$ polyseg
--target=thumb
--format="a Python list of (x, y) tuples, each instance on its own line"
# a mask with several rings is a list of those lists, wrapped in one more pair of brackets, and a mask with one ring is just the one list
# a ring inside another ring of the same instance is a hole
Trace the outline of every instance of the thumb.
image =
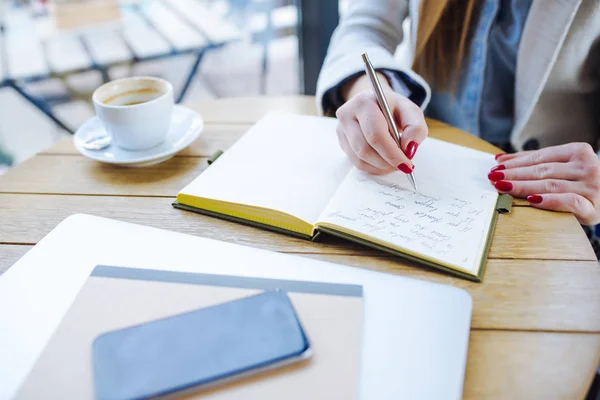
[(428, 135), (428, 129), (423, 112), (418, 106), (409, 99), (400, 95), (396, 95), (393, 113), (401, 136), (401, 148), (406, 156), (412, 160), (419, 146)]
[(413, 159), (419, 146), (428, 135), (428, 129), (426, 125), (409, 125), (403, 130), (401, 140), (401, 147), (406, 156), (411, 160)]
[(535, 195), (531, 195), (527, 197), (528, 202), (533, 206), (537, 208), (555, 211), (570, 212), (574, 214), (581, 224), (588, 225), (594, 224), (596, 221), (595, 209), (592, 203), (587, 199), (580, 195), (572, 193), (550, 193), (552, 194)]

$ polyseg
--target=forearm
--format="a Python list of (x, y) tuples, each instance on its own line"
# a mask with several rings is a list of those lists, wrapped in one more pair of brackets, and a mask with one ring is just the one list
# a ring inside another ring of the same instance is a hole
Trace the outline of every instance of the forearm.
[(326, 62), (334, 62), (339, 58), (344, 58), (349, 52), (359, 52), (364, 48), (379, 48), (387, 52), (391, 56), (403, 39), (403, 30), (402, 23), (408, 16), (408, 1), (404, 0), (353, 0), (340, 23), (333, 34)]
[(376, 69), (396, 70), (400, 68), (400, 64), (393, 57), (394, 50), (403, 39), (402, 23), (408, 15), (408, 0), (353, 0), (343, 17), (331, 40), (326, 59), (320, 73), (317, 89), (317, 104), (321, 112), (326, 111), (334, 112), (336, 108), (341, 105), (339, 101), (330, 101), (343, 96), (338, 91), (341, 84), (345, 85), (345, 81), (362, 74), (364, 70), (361, 53), (366, 51)]
[[(340, 89), (343, 101), (346, 102), (351, 98), (362, 92), (372, 92), (373, 88), (371, 82), (366, 74), (363, 74), (349, 80), (342, 85)], [(381, 73), (377, 72), (377, 75), (382, 87), (385, 91), (392, 90), (390, 85), (386, 77)]]

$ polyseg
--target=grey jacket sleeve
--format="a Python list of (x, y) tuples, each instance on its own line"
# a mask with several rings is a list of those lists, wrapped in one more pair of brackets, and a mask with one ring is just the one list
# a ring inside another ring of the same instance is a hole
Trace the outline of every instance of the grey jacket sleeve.
[(397, 47), (403, 40), (402, 23), (408, 15), (408, 0), (353, 0), (333, 34), (326, 58), (317, 83), (317, 107), (320, 113), (332, 114), (341, 105), (331, 99), (339, 99), (339, 87), (346, 80), (364, 72), (364, 67), (361, 57), (362, 52), (367, 52), (375, 69), (385, 70), (387, 77), (391, 73), (408, 88), (409, 98), (423, 108), (428, 104), (430, 97), (430, 89), (426, 82), (418, 75), (412, 71), (402, 68), (393, 55)]

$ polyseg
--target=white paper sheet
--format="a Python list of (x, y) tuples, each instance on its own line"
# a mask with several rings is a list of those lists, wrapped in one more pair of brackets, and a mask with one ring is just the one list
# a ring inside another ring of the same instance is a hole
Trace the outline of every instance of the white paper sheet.
[(350, 169), (350, 163), (338, 144), (335, 130), (337, 121), (331, 118), (301, 116), (285, 113), (271, 113), (262, 119), (208, 169), (180, 192), (184, 194), (276, 210), (289, 214), (313, 225)]
[(495, 163), (492, 155), (429, 138), (423, 143), (415, 160), (415, 175), (419, 191), (415, 192), (402, 172), (398, 172), (384, 176), (370, 176), (355, 169), (348, 175), (318, 221), (329, 222), (407, 249), (412, 252), (437, 262), (457, 266), (464, 270), (476, 273), (480, 263), (498, 194), (485, 177)]

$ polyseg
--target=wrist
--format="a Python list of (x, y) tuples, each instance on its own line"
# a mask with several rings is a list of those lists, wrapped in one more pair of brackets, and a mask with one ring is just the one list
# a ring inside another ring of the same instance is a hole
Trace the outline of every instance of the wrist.
[[(343, 101), (345, 102), (349, 100), (353, 97), (360, 93), (365, 92), (371, 93), (373, 91), (373, 87), (368, 76), (364, 73), (356, 77), (343, 84), (341, 88), (341, 93)], [(392, 89), (386, 77), (381, 73), (377, 71), (377, 76), (384, 91), (387, 92), (392, 90)]]

